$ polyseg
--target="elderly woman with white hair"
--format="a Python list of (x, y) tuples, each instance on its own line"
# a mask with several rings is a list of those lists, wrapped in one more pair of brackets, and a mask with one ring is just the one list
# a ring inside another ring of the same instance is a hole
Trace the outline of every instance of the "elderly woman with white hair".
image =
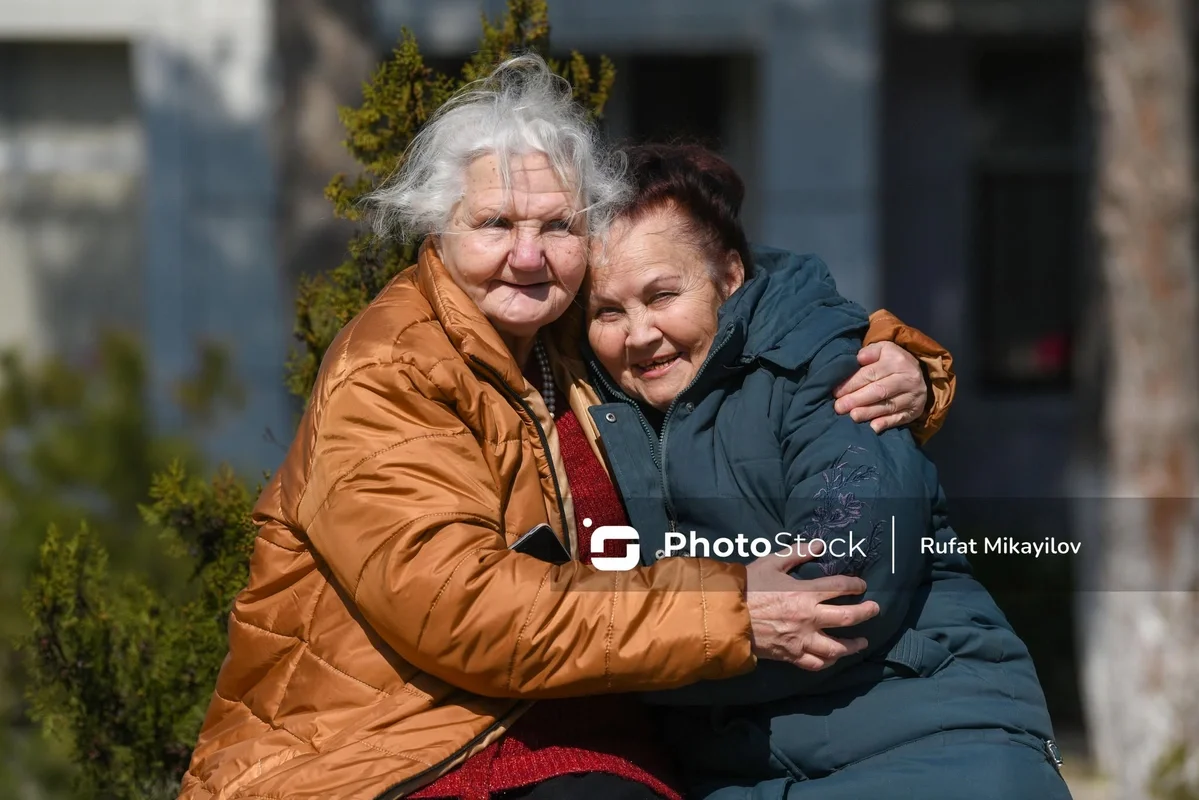
[[(230, 648), (181, 792), (186, 800), (442, 797), (678, 797), (650, 726), (630, 692), (670, 688), (744, 673), (765, 657), (816, 669), (863, 646), (822, 633), (873, 617), (877, 604), (832, 605), (820, 601), (863, 592), (860, 579), (838, 575), (799, 584), (786, 573), (803, 559), (768, 558), (747, 566), (706, 559), (669, 559), (617, 573), (592, 566), (590, 530), (624, 520), (619, 498), (576, 419), (593, 399), (576, 359), (549, 346), (548, 325), (583, 332), (575, 298), (585, 279), (589, 248), (627, 192), (619, 162), (603, 154), (592, 126), (542, 60), (527, 55), (506, 63), (439, 111), (414, 142), (396, 179), (376, 195), (388, 224), (425, 237), (417, 265), (401, 274), (341, 332), (326, 354), (308, 407), (284, 462), (259, 499), (254, 514), (258, 527), (248, 586), (238, 596), (229, 621)], [(910, 422), (926, 404), (922, 377), (906, 352), (900, 367), (874, 376), (911, 386)]]

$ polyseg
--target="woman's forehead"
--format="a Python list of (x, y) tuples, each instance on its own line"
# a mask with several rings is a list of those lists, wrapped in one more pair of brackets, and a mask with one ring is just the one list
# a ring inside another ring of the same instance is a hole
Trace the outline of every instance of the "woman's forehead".
[(707, 265), (699, 249), (687, 242), (683, 232), (677, 226), (678, 219), (653, 219), (647, 218), (636, 223), (614, 226), (611, 236), (595, 250), (591, 264), (591, 287), (593, 295), (600, 299), (614, 299), (639, 292), (648, 287), (685, 282), (689, 284), (694, 279), (710, 280)]
[(643, 271), (655, 268), (677, 271), (698, 258), (698, 250), (685, 239), (684, 220), (676, 210), (658, 209), (635, 220), (624, 218), (615, 220), (602, 243), (597, 244), (593, 256), (593, 263), (599, 270), (609, 269)]
[(661, 287), (672, 287), (678, 284), (682, 276), (679, 269), (664, 265), (628, 265), (630, 266), (605, 269), (593, 269), (590, 290), (590, 298), (597, 302), (622, 300), (639, 294), (646, 290)]
[(556, 205), (577, 210), (576, 192), (560, 177), (544, 153), (531, 153), (510, 157), (506, 177), (498, 157), (492, 154), (483, 155), (473, 160), (466, 168), (464, 199), (471, 208), (483, 205), (491, 207), (504, 207), (531, 203), (539, 206)]

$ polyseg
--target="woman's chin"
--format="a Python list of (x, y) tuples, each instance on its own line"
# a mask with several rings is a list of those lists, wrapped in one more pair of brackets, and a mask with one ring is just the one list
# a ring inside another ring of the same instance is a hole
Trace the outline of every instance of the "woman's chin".
[(485, 312), (490, 320), (497, 329), (514, 336), (533, 336), (542, 328), (556, 321), (568, 308), (568, 302), (557, 303), (550, 300), (537, 303), (514, 303), (490, 313)]
[(669, 407), (678, 393), (672, 387), (662, 386), (647, 386), (643, 384), (633, 395), (637, 397), (650, 406), (660, 412), (665, 412)]

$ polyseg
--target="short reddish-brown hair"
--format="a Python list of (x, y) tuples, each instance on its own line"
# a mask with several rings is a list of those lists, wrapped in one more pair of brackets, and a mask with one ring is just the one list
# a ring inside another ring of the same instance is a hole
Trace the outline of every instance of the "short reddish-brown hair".
[(688, 237), (714, 265), (724, 264), (726, 253), (736, 251), (743, 263), (746, 280), (752, 275), (753, 262), (747, 238), (739, 216), (745, 192), (744, 183), (736, 171), (724, 158), (707, 148), (693, 144), (640, 144), (626, 149), (633, 192), (629, 202), (617, 212), (616, 219), (634, 223), (663, 208), (676, 207), (688, 218), (688, 224), (682, 234)]

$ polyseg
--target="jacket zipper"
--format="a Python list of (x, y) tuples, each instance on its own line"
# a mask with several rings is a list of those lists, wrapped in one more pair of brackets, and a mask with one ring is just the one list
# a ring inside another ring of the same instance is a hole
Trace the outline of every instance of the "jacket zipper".
[(698, 381), (704, 370), (714, 357), (729, 341), (735, 328), (731, 323), (727, 328), (725, 335), (716, 346), (712, 347), (691, 381), (674, 399), (668, 407), (662, 423), (662, 431), (659, 446), (661, 454), (660, 470), (664, 503), (669, 517), (672, 531), (677, 530), (677, 518), (670, 495), (667, 478), (666, 468), (667, 454), (667, 440), (670, 420), (679, 401)]
[(567, 523), (565, 507), (557, 474), (554, 469), (552, 456), (547, 437), (544, 430), (531, 407), (518, 392), (508, 385), (499, 372), (476, 356), (472, 355), (471, 360), (487, 373), (492, 383), (521, 408), (532, 422), (536, 430), (546, 458), (555, 493), (560, 520), (561, 531), (568, 540), (566, 544), (568, 548), (572, 545), (569, 540), (569, 527)]
[[(591, 369), (591, 374), (594, 380), (602, 385), (606, 392), (632, 408), (639, 422), (645, 433), (650, 446), (651, 458), (658, 473), (662, 484), (662, 489), (665, 490), (664, 479), (664, 472), (658, 449), (659, 445), (659, 435), (652, 427), (638, 405), (621, 390), (613, 386), (605, 373), (601, 370)], [(670, 517), (670, 528), (673, 533), (677, 525), (674, 519)], [(668, 517), (672, 516), (668, 512)]]
[(707, 365), (732, 337), (735, 327), (731, 324), (726, 330), (725, 336), (711, 349), (690, 383), (680, 392), (668, 407), (662, 423), (662, 434), (655, 432), (636, 402), (621, 390), (613, 387), (607, 375), (597, 369), (592, 369), (591, 373), (604, 387), (610, 395), (618, 398), (633, 409), (651, 444), (651, 455), (659, 474), (664, 507), (668, 518), (671, 532), (677, 532), (678, 523), (669, 490), (666, 471), (666, 450), (668, 423), (680, 398), (695, 385)]

